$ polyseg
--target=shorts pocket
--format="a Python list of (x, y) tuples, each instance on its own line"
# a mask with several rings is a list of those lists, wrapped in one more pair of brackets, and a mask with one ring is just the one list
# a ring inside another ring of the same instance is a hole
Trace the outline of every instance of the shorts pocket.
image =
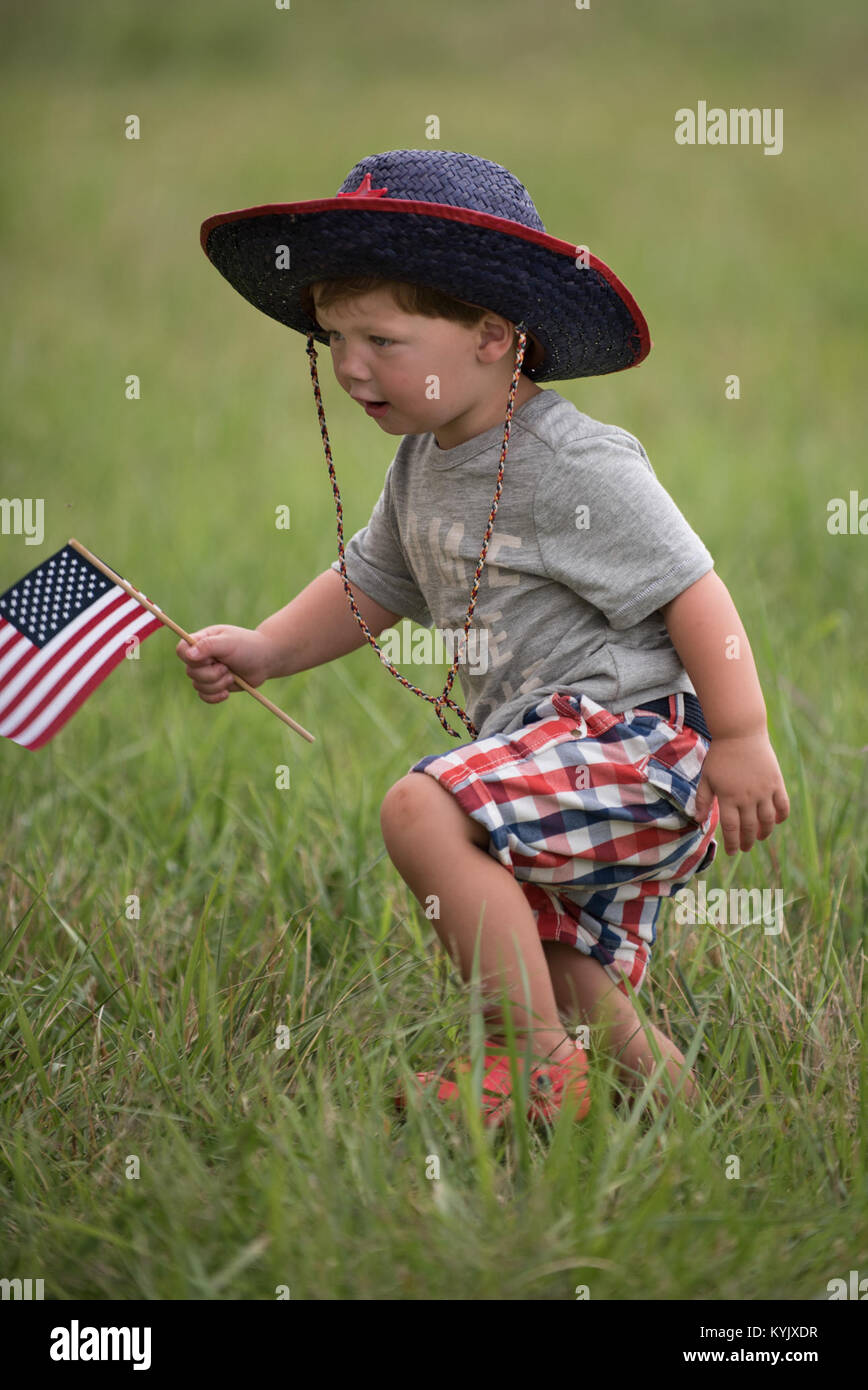
[(666, 752), (671, 754), (677, 743), (679, 755), (676, 761), (650, 754), (637, 765), (644, 779), (671, 803), (687, 821), (697, 826), (703, 825), (696, 818), (697, 793), (705, 758), (709, 745), (697, 732), (686, 727), (679, 733), (671, 726), (674, 738), (666, 747)]

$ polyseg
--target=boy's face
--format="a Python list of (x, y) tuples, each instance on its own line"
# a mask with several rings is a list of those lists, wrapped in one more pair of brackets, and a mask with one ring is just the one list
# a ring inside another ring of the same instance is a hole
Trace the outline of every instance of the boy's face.
[[(354, 400), (381, 403), (366, 410), (386, 434), (401, 435), (433, 432), (441, 449), (450, 448), (486, 430), (503, 418), (507, 391), (513, 367), (512, 325), (493, 313), (472, 328), (450, 320), (406, 313), (396, 305), (388, 287), (332, 304), (328, 309), (317, 309), (317, 320), (328, 335), (335, 374), (340, 385)], [(523, 376), (516, 404), (538, 389)]]

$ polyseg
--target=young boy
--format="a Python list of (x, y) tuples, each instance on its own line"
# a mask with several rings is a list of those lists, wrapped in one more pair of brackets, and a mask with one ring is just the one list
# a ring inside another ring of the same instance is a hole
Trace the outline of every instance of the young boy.
[(437, 932), (468, 980), (476, 941), (487, 1000), (486, 1113), (497, 1120), (510, 1105), (510, 1076), (497, 998), (505, 987), (518, 1034), (531, 1035), (530, 1114), (550, 1119), (562, 1103), (579, 1119), (588, 1108), (585, 1053), (563, 1029), (566, 1018), (590, 1023), (593, 1044), (614, 1050), (627, 1086), (640, 1085), (661, 1054), (669, 1077), (690, 1098), (696, 1085), (677, 1046), (656, 1027), (644, 1034), (629, 996), (644, 980), (661, 901), (714, 861), (718, 815), (728, 854), (764, 838), (790, 813), (786, 791), (767, 733), (764, 703), (747, 637), (710, 554), (659, 482), (639, 441), (622, 429), (594, 420), (538, 381), (606, 373), (639, 364), (650, 348), (646, 322), (625, 286), (587, 248), (548, 236), (525, 187), (503, 167), (466, 153), (395, 150), (359, 161), (334, 199), (253, 208), (208, 219), (201, 230), (205, 253), (240, 293), (269, 315), (306, 335), (327, 460), (331, 458), (316, 376), (314, 338), (329, 342), (337, 382), (398, 445), (372, 516), (331, 567), (255, 630), (211, 625), (176, 647), (202, 700), (215, 704), (236, 689), (231, 671), (255, 685), (336, 659), (405, 617), (475, 639), (475, 662), (465, 650), (461, 685), (471, 718), (445, 693), (431, 700), (444, 728), (443, 703), (459, 712), (472, 741), (417, 761), (384, 798), (380, 821), (390, 857), (421, 904), (438, 903)]

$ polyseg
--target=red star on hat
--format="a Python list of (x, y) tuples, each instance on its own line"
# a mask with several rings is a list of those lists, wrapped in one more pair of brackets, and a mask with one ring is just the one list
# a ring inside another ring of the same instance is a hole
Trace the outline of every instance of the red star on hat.
[(365, 197), (374, 197), (381, 196), (387, 193), (388, 189), (385, 187), (374, 189), (371, 188), (371, 175), (369, 171), (364, 177), (357, 189), (350, 192), (340, 192), (335, 196), (348, 198)]

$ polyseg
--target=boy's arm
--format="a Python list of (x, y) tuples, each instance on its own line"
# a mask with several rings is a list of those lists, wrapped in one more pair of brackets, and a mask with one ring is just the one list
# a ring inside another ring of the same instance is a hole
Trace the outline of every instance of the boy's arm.
[(723, 582), (712, 569), (660, 610), (672, 642), (696, 690), (713, 740), (705, 759), (697, 797), (697, 820), (704, 821), (716, 795), (727, 854), (750, 849), (756, 839), (764, 840), (789, 813), (789, 803), (778, 763), (768, 738), (765, 705), (750, 645), (737, 611)]
[[(335, 659), (365, 644), (367, 639), (351, 609), (340, 572), (330, 568), (318, 576), (288, 604), (258, 624), (257, 631), (268, 637), (273, 645), (273, 654), (270, 662), (269, 678), (289, 676)], [(401, 615), (388, 611), (351, 584), (359, 611), (375, 638), (384, 628), (394, 625)]]
[[(227, 624), (212, 625), (191, 634), (192, 644), (181, 638), (175, 652), (183, 662), (201, 700), (215, 705), (241, 689), (233, 678), (233, 672), (255, 687), (274, 677), (291, 675), (334, 659), (366, 643), (366, 637), (351, 610), (340, 573), (331, 568), (312, 581), (296, 598), (261, 623), (256, 630)], [(353, 586), (357, 607), (375, 637), (400, 616), (384, 608)]]

